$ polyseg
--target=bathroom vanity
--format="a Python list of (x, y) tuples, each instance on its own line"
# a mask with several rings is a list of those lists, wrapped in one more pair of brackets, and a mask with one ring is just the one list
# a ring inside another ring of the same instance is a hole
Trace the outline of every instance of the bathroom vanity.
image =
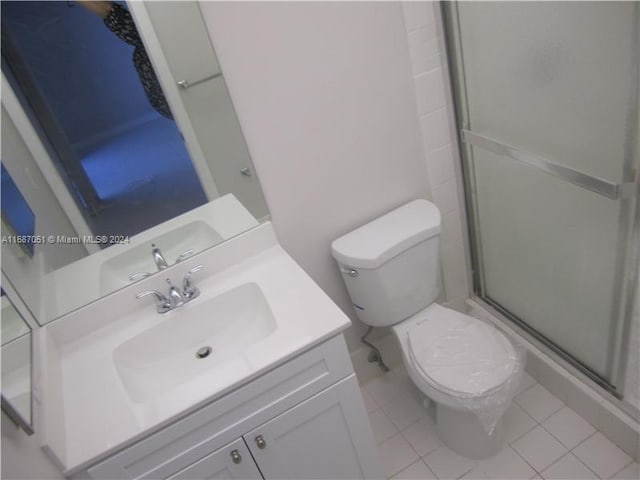
[[(37, 331), (39, 347), (38, 372), (41, 388), (36, 394), (42, 410), (42, 436), (45, 450), (57, 461), (67, 477), (100, 479), (171, 478), (197, 479), (212, 478), (384, 478), (369, 423), (342, 333), (351, 322), (279, 245), (269, 222), (229, 241), (85, 307)], [(186, 273), (199, 263), (205, 267), (193, 277), (201, 292), (200, 297), (165, 314), (158, 314), (151, 298), (134, 299), (141, 290), (166, 290), (165, 276), (177, 285)]]
[(377, 478), (375, 451), (368, 429), (368, 420), (361, 404), (357, 382), (349, 366), (349, 361), (341, 336), (337, 336), (174, 423), (87, 469), (79, 476), (99, 479), (170, 478), (192, 479), (211, 478), (273, 479), (288, 478)]

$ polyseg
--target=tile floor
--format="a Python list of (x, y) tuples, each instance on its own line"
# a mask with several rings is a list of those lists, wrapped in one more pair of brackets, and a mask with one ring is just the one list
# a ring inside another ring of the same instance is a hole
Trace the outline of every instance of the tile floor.
[(433, 417), (433, 407), (424, 408), (420, 394), (409, 378), (404, 367), (400, 366), (361, 385), (361, 389), (386, 476), (391, 479), (541, 479), (640, 479), (639, 464), (626, 454), (526, 373), (519, 390), (504, 418), (507, 443), (497, 456), (486, 460), (476, 461), (459, 456), (441, 443), (436, 432)]

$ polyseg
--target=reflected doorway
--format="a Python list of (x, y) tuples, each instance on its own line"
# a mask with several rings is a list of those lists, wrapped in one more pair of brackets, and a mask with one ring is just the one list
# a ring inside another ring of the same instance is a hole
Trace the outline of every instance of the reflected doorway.
[(203, 204), (207, 199), (175, 122), (157, 112), (151, 105), (132, 61), (134, 48), (110, 31), (101, 19), (73, 2), (49, 1), (24, 2), (16, 1), (2, 1), (2, 68), (65, 181), (86, 221), (95, 235), (133, 235)]

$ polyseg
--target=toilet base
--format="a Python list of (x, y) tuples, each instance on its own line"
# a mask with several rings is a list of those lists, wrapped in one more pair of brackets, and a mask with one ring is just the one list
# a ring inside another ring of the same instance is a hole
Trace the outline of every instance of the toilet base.
[(476, 415), (472, 412), (453, 409), (436, 402), (436, 422), (439, 438), (445, 445), (455, 452), (467, 458), (479, 460), (491, 457), (499, 453), (504, 445), (504, 431), (502, 419), (498, 422), (491, 435), (488, 435)]

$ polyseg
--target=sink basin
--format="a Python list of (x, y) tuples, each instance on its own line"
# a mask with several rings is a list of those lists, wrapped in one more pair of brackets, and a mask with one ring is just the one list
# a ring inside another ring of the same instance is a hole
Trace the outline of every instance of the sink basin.
[(268, 337), (277, 328), (276, 320), (260, 288), (254, 283), (247, 283), (210, 299), (201, 297), (186, 305), (161, 316), (157, 314), (159, 324), (120, 344), (113, 352), (113, 361), (127, 393), (134, 402), (142, 402), (175, 388), (199, 375), (209, 372), (225, 361), (238, 357), (249, 347)]
[(106, 260), (100, 267), (99, 284), (100, 294), (104, 295), (110, 293), (131, 283), (129, 277), (133, 274), (142, 272), (157, 273), (157, 268), (152, 257), (152, 243), (160, 248), (169, 265), (174, 264), (179, 255), (190, 249), (197, 253), (224, 240), (212, 227), (202, 221), (194, 221), (166, 233), (134, 247), (130, 247), (126, 245), (116, 246), (110, 248), (122, 247), (124, 251)]

